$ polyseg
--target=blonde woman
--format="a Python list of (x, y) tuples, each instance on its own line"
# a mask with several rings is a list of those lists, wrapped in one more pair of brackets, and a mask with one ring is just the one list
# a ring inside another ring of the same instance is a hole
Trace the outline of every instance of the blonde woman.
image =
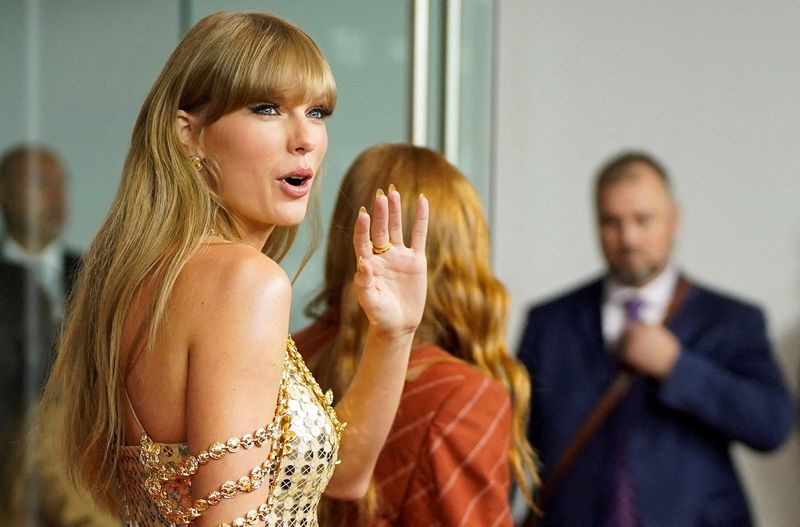
[[(404, 197), (425, 193), (432, 208), (427, 249), (428, 267), (428, 295), (422, 322), (417, 331), (400, 406), (391, 432), (377, 464), (369, 494), (355, 503), (327, 502), (324, 512), (327, 523), (342, 526), (369, 525), (414, 527), (419, 525), (462, 526), (512, 526), (509, 507), (510, 471), (526, 494), (535, 476), (532, 452), (525, 436), (524, 421), (529, 399), (529, 382), (523, 367), (508, 354), (504, 343), (508, 297), (506, 290), (493, 274), (489, 262), (489, 233), (479, 199), (467, 179), (439, 154), (426, 148), (398, 144), (370, 147), (355, 160), (343, 180), (330, 231), (324, 286), (307, 311), (318, 320), (295, 337), (315, 363), (315, 372), (322, 386), (343, 394), (355, 380), (359, 361), (365, 352), (370, 323), (358, 307), (358, 291), (348, 278), (356, 269), (352, 260), (339, 257), (348, 244), (355, 215), (351, 206), (372, 198), (376, 190), (394, 184)], [(408, 233), (413, 227), (409, 220), (403, 226)]]
[(297, 224), (304, 218), (327, 146), (325, 119), (333, 110), (336, 92), (329, 66), (312, 40), (297, 27), (276, 17), (257, 13), (216, 13), (198, 22), (177, 46), (148, 95), (135, 124), (119, 190), (108, 215), (86, 254), (85, 265), (73, 296), (59, 353), (46, 393), (47, 407), (64, 409), (64, 448), (74, 479), (133, 526), (317, 525), (316, 505), (324, 488), (333, 497), (356, 498), (364, 493), (399, 400), (413, 335), (422, 315), (426, 284), (425, 243), (428, 202), (420, 196), (409, 249), (402, 241), (399, 193), (391, 192), (376, 199), (371, 216), (363, 209), (354, 215), (354, 247), (343, 249), (340, 258), (359, 262), (353, 282), (369, 323), (364, 352), (350, 389), (333, 409), (304, 365), (287, 333), (291, 293), (290, 281), (277, 263), (291, 244)]

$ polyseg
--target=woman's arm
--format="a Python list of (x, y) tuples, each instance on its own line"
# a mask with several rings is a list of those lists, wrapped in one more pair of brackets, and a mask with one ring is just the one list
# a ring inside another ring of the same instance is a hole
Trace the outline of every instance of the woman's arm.
[[(220, 442), (268, 427), (274, 414), (286, 347), (291, 290), (288, 278), (281, 268), (254, 249), (232, 245), (208, 246), (186, 269), (195, 288), (185, 288), (195, 293), (185, 295), (181, 309), (192, 314), (195, 324), (191, 333), (186, 400), (186, 417), (187, 441), (190, 453), (195, 455), (215, 442)], [(237, 481), (267, 459), (270, 446), (269, 441), (263, 446), (227, 454), (222, 458), (200, 466), (192, 481), (193, 499), (204, 498), (226, 481)], [(243, 516), (266, 501), (269, 485), (265, 484), (253, 493), (241, 493), (212, 507), (192, 524), (198, 527), (214, 526)]]
[[(378, 457), (393, 422), (403, 387), (412, 342), (423, 313), (427, 288), (427, 271), (425, 254), (428, 214), (428, 202), (424, 196), (419, 196), (410, 249), (404, 245), (399, 193), (391, 189), (387, 197), (381, 191), (375, 199), (372, 219), (363, 208), (358, 216), (354, 232), (354, 247), (359, 263), (354, 283), (369, 323), (362, 357), (350, 387), (336, 408), (341, 420), (348, 423), (343, 435), (339, 453), (340, 464), (326, 490), (327, 495), (340, 499), (358, 499), (366, 492)], [(380, 255), (373, 254), (372, 247), (381, 247), (390, 241), (392, 248)]]

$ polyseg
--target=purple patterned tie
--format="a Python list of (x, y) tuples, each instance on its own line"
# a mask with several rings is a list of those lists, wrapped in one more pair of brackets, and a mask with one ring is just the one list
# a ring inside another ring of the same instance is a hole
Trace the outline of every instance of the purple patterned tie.
[(642, 299), (638, 297), (634, 296), (628, 300), (625, 304), (626, 317), (628, 321), (632, 321), (637, 322), (641, 320), (641, 313), (644, 303)]
[[(612, 436), (613, 441), (612, 470), (612, 487), (604, 525), (608, 527), (634, 527), (638, 526), (633, 479), (626, 455), (630, 436), (635, 418), (636, 392), (635, 384), (618, 406), (619, 419), (617, 433)], [(641, 311), (644, 305), (643, 301), (637, 297), (633, 297), (625, 303), (626, 319), (631, 322), (641, 321)]]

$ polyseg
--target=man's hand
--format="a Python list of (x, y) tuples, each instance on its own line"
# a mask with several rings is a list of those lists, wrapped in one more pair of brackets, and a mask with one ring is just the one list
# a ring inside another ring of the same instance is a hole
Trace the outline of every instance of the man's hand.
[(667, 329), (660, 325), (651, 325), (640, 323), (630, 323), (625, 330), (619, 343), (619, 359), (637, 372), (663, 381), (669, 376), (681, 353), (681, 345), (675, 336)]

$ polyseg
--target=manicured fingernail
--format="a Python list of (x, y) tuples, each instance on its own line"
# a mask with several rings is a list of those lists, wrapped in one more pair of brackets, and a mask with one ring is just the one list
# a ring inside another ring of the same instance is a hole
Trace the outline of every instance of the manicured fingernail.
[(420, 193), (420, 198), (426, 198), (425, 194), (424, 193)]
[(363, 206), (361, 206), (359, 210), (359, 214), (364, 213), (368, 212), (367, 211), (365, 207)]
[(358, 256), (357, 261), (357, 268), (358, 272), (363, 272), (365, 271), (365, 267), (364, 260), (362, 256)]
[(388, 190), (390, 191), (388, 192), (395, 192), (396, 190), (396, 188), (394, 184), (389, 184)]
[(380, 197), (385, 195), (384, 191), (380, 188), (379, 188), (376, 193), (376, 197)]

